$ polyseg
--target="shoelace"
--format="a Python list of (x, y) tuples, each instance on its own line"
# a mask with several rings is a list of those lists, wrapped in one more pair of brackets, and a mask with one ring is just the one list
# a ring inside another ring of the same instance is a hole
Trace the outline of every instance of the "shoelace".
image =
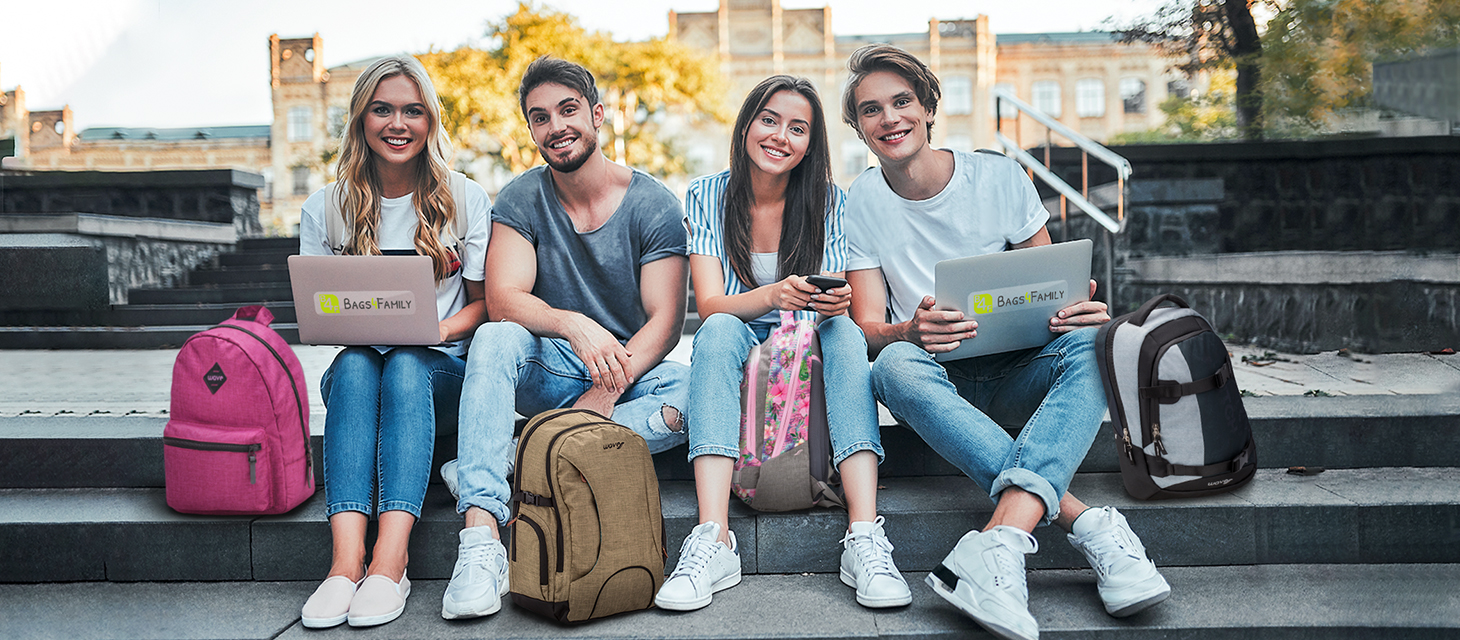
[[(868, 576), (883, 575), (896, 575), (895, 566), (892, 560), (891, 553), (894, 547), (886, 537), (874, 535), (874, 530), (858, 533), (849, 532), (840, 540), (844, 546), (850, 541), (853, 548), (863, 569)], [(881, 517), (879, 515), (877, 524), (880, 525)]]
[(998, 566), (999, 571), (994, 577), (993, 581), (996, 586), (1007, 589), (1013, 587), (1020, 589), (1023, 593), (1027, 593), (1027, 584), (1024, 564), (1022, 560), (1023, 554), (1014, 548), (1002, 543), (988, 548)]
[(697, 579), (715, 553), (715, 546), (718, 540), (708, 539), (695, 535), (686, 539), (682, 545), (680, 559), (675, 569), (671, 574), (670, 579), (680, 576), (688, 576), (693, 581)]
[(492, 544), (483, 544), (467, 547), (462, 550), (462, 554), (459, 559), (459, 563), (464, 573), (474, 568), (479, 568), (490, 575), (495, 575), (490, 564), (490, 560), (501, 555)]
[(1123, 562), (1139, 562), (1141, 557), (1134, 547), (1119, 528), (1112, 525), (1081, 540), (1081, 544), (1090, 550), (1098, 559), (1102, 573), (1109, 574), (1114, 572), (1116, 565)]

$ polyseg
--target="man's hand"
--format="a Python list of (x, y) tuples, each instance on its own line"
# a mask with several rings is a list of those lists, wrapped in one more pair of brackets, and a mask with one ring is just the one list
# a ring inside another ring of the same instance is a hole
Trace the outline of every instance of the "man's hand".
[(596, 412), (605, 417), (611, 419), (617, 401), (621, 394), (609, 391), (600, 386), (595, 385), (579, 397), (572, 406), (578, 409), (588, 409)]
[(631, 353), (609, 332), (600, 325), (585, 316), (574, 314), (563, 333), (574, 352), (584, 363), (592, 378), (595, 388), (600, 387), (616, 396), (623, 393), (633, 381), (630, 368)]
[(930, 353), (948, 352), (958, 348), (962, 341), (976, 337), (977, 321), (967, 320), (961, 312), (954, 310), (934, 310), (935, 300), (930, 296), (925, 296), (921, 302), (912, 319), (904, 324), (901, 339), (917, 345)]
[[(1097, 326), (1109, 321), (1108, 309), (1105, 303), (1092, 300), (1086, 300), (1069, 306), (1059, 311), (1056, 316), (1050, 318), (1050, 331), (1056, 333), (1064, 333), (1072, 331), (1088, 326)], [(1097, 286), (1096, 280), (1091, 279), (1090, 284), (1090, 296), (1094, 296)]]

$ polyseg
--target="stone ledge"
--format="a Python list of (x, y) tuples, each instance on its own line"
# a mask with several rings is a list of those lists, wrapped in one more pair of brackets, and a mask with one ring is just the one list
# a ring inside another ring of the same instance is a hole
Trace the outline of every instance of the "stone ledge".
[[(233, 224), (173, 220), (157, 218), (142, 218), (77, 212), (79, 213), (0, 214), (0, 234), (78, 234), (84, 236), (146, 238), (170, 241), (234, 245), (238, 240), (238, 233)], [(9, 242), (24, 242), (18, 239)]]
[(1124, 265), (1132, 271), (1132, 282), (1144, 284), (1165, 283), (1234, 284), (1319, 284), (1328, 285), (1404, 281), (1453, 284), (1460, 283), (1460, 255), (1417, 255), (1401, 251), (1283, 251), (1165, 258), (1130, 258)]

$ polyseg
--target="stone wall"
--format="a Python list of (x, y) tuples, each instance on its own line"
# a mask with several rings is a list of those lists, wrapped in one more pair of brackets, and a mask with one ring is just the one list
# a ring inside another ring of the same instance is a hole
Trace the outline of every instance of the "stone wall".
[(60, 213), (82, 213), (141, 218), (229, 224), (234, 225), (238, 237), (255, 237), (263, 234), (259, 219), (258, 189), (264, 186), (263, 177), (247, 171), (225, 170), (126, 172), (80, 171), (76, 172), (0, 171), (0, 216)]

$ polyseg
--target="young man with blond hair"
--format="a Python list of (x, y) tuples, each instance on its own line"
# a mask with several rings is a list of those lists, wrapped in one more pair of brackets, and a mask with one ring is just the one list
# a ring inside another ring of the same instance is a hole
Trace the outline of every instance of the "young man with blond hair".
[[(968, 532), (926, 580), (933, 590), (993, 633), (1006, 638), (1037, 639), (1039, 626), (1029, 612), (1024, 555), (1038, 551), (1032, 530), (1042, 524), (1057, 523), (1096, 570), (1100, 596), (1108, 612), (1123, 618), (1163, 601), (1171, 591), (1122, 515), (1110, 506), (1092, 510), (1066, 491), (1102, 423), (1105, 402), (1092, 345), (1097, 326), (1110, 320), (1105, 303), (1090, 301), (1069, 306), (1049, 321), (1057, 338), (1044, 347), (939, 363), (933, 355), (954, 350), (964, 340), (977, 340), (977, 322), (956, 311), (939, 309), (933, 297), (935, 264), (941, 260), (1049, 244), (1046, 213), (1031, 181), (1017, 163), (997, 153), (967, 153), (931, 147), (930, 138), (940, 92), (937, 78), (915, 57), (891, 45), (869, 45), (852, 54), (842, 116), (880, 160), (880, 167), (866, 170), (849, 189), (846, 218), (849, 253), (846, 276), (853, 288), (852, 317), (863, 330), (874, 359), (872, 378), (875, 397), (942, 455), (986, 490), (997, 506), (985, 529)], [(1017, 438), (1009, 436), (1000, 424), (1023, 426)]]

